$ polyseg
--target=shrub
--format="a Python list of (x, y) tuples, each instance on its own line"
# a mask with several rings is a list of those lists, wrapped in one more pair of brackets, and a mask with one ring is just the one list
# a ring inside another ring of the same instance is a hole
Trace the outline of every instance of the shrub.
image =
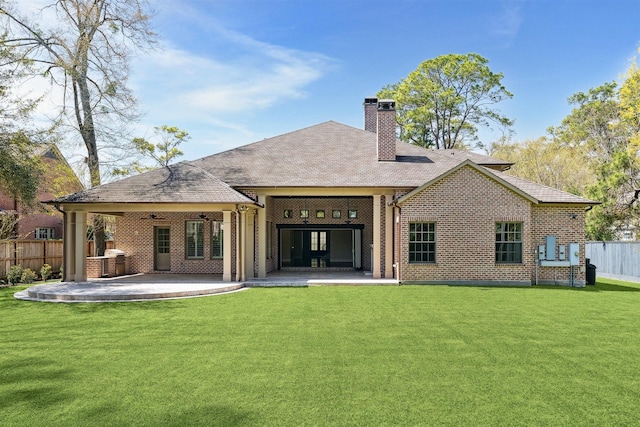
[(45, 263), (40, 270), (40, 274), (43, 281), (47, 281), (52, 275), (53, 274), (51, 265)]
[(21, 279), (22, 279), (23, 269), (21, 265), (13, 265), (15, 266), (11, 266), (7, 274), (7, 279), (10, 285), (14, 285), (18, 283), (20, 283)]
[(37, 277), (37, 274), (32, 270), (29, 268), (25, 268), (27, 269), (24, 269), (22, 274), (21, 277), (21, 282), (25, 284), (32, 284)]

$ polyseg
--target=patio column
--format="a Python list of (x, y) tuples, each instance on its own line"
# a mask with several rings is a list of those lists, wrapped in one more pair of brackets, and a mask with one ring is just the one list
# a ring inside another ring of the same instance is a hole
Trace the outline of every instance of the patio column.
[(375, 279), (381, 279), (381, 239), (382, 235), (381, 224), (381, 195), (373, 195), (373, 235), (372, 266), (372, 277)]
[(63, 282), (72, 281), (75, 274), (75, 257), (73, 249), (74, 245), (75, 221), (75, 212), (65, 212), (63, 221), (63, 271), (62, 280)]
[(245, 280), (253, 278), (255, 275), (255, 221), (257, 212), (256, 209), (251, 209), (247, 212), (246, 219), (246, 232), (244, 246), (245, 244)]
[(385, 200), (385, 251), (384, 255), (385, 261), (385, 278), (394, 278), (393, 265), (393, 227), (394, 225), (393, 220), (393, 212), (394, 208), (391, 204), (393, 200), (393, 195), (386, 195)]
[(267, 240), (267, 229), (266, 212), (267, 208), (266, 203), (266, 197), (263, 195), (258, 195), (258, 202), (264, 207), (259, 209), (258, 210), (257, 214), (258, 228), (258, 278), (266, 278), (266, 266), (267, 246), (266, 248)]
[(231, 231), (232, 227), (232, 211), (223, 211), (223, 281), (230, 282), (232, 279), (232, 241), (231, 237), (232, 235)]
[(246, 214), (248, 210), (248, 206), (243, 205), (239, 209), (239, 238), (237, 249), (238, 259), (238, 281), (246, 281), (246, 272), (245, 268), (246, 256), (246, 252), (245, 248), (246, 242)]
[(86, 281), (86, 254), (87, 250), (86, 227), (86, 223), (87, 213), (77, 211), (75, 212), (69, 212), (65, 215), (64, 234), (65, 243), (64, 248), (64, 281)]

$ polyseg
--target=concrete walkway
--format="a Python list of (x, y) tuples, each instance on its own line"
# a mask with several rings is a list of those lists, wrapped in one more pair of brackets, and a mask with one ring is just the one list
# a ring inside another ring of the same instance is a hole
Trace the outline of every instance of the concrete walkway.
[(374, 279), (360, 271), (322, 272), (303, 271), (271, 272), (266, 279), (252, 279), (245, 282), (222, 282), (222, 275), (182, 274), (141, 274), (111, 278), (93, 279), (86, 282), (65, 282), (33, 286), (15, 294), (14, 298), (32, 301), (61, 302), (108, 302), (145, 301), (206, 296), (240, 291), (252, 287), (298, 287), (332, 285), (397, 285), (398, 281), (394, 279)]

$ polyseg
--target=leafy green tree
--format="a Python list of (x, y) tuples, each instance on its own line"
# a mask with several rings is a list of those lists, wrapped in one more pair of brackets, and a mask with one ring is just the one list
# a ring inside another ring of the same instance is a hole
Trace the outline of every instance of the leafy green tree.
[(507, 173), (554, 188), (576, 194), (581, 194), (586, 186), (595, 182), (589, 165), (579, 151), (570, 148), (544, 136), (534, 140), (528, 140), (521, 143), (513, 143), (499, 142), (492, 144), (488, 152), (491, 157), (509, 161), (514, 163)]
[(601, 205), (594, 207), (587, 217), (587, 237), (594, 240), (610, 240), (615, 238), (619, 229), (631, 225), (639, 226), (640, 210), (640, 165), (638, 147), (638, 141), (640, 137), (640, 121), (637, 114), (640, 95), (640, 72), (634, 64), (630, 69), (627, 77), (619, 90), (615, 82), (606, 83), (585, 93), (580, 92), (570, 97), (569, 101), (574, 107), (570, 115), (565, 118), (559, 127), (549, 129), (557, 143), (582, 153), (583, 159), (590, 164), (595, 181), (584, 189), (583, 195), (597, 201), (601, 201)]
[[(64, 100), (59, 111), (61, 120), (81, 139), (86, 149), (86, 162), (92, 187), (101, 184), (99, 146), (114, 146), (122, 137), (122, 129), (130, 122), (137, 119), (136, 101), (127, 85), (132, 48), (147, 46), (154, 41), (155, 34), (149, 29), (148, 0), (51, 0), (41, 11), (53, 20), (42, 19), (38, 14), (26, 15), (17, 7), (4, 0), (0, 0), (0, 25), (3, 31), (0, 37), (0, 49), (12, 49), (16, 54), (15, 60), (4, 62), (3, 67), (14, 69), (24, 65), (33, 66), (34, 76), (43, 76), (64, 91)], [(97, 256), (104, 253), (104, 222), (102, 216), (94, 215), (94, 224)]]
[(157, 142), (153, 143), (143, 138), (134, 138), (132, 141), (133, 148), (145, 159), (151, 158), (155, 163), (153, 167), (136, 160), (126, 167), (114, 169), (114, 175), (130, 175), (136, 173), (140, 173), (160, 167), (167, 167), (171, 161), (184, 154), (177, 146), (190, 139), (189, 133), (174, 126), (163, 125), (154, 127), (154, 134)]
[(477, 144), (477, 128), (495, 125), (508, 134), (513, 121), (499, 113), (494, 107), (497, 103), (513, 96), (501, 83), (503, 77), (502, 73), (493, 73), (488, 66), (488, 60), (475, 53), (463, 54), (451, 54), (424, 61), (416, 69), (398, 83), (387, 86), (378, 92), (378, 98), (393, 98), (396, 102), (398, 123), (400, 130), (400, 139), (413, 144), (429, 148), (434, 147), (438, 149), (461, 148)]

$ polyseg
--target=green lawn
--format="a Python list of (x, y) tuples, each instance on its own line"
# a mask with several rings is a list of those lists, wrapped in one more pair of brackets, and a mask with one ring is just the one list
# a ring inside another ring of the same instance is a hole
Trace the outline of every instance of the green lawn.
[(72, 304), (37, 303), (13, 300), (17, 288), (0, 288), (0, 423), (4, 426), (128, 426), (253, 425), (266, 426), (333, 425), (638, 425), (640, 397), (640, 286), (611, 281), (582, 289), (559, 287), (503, 288), (428, 286), (329, 287), (257, 289), (213, 297), (142, 303)]

